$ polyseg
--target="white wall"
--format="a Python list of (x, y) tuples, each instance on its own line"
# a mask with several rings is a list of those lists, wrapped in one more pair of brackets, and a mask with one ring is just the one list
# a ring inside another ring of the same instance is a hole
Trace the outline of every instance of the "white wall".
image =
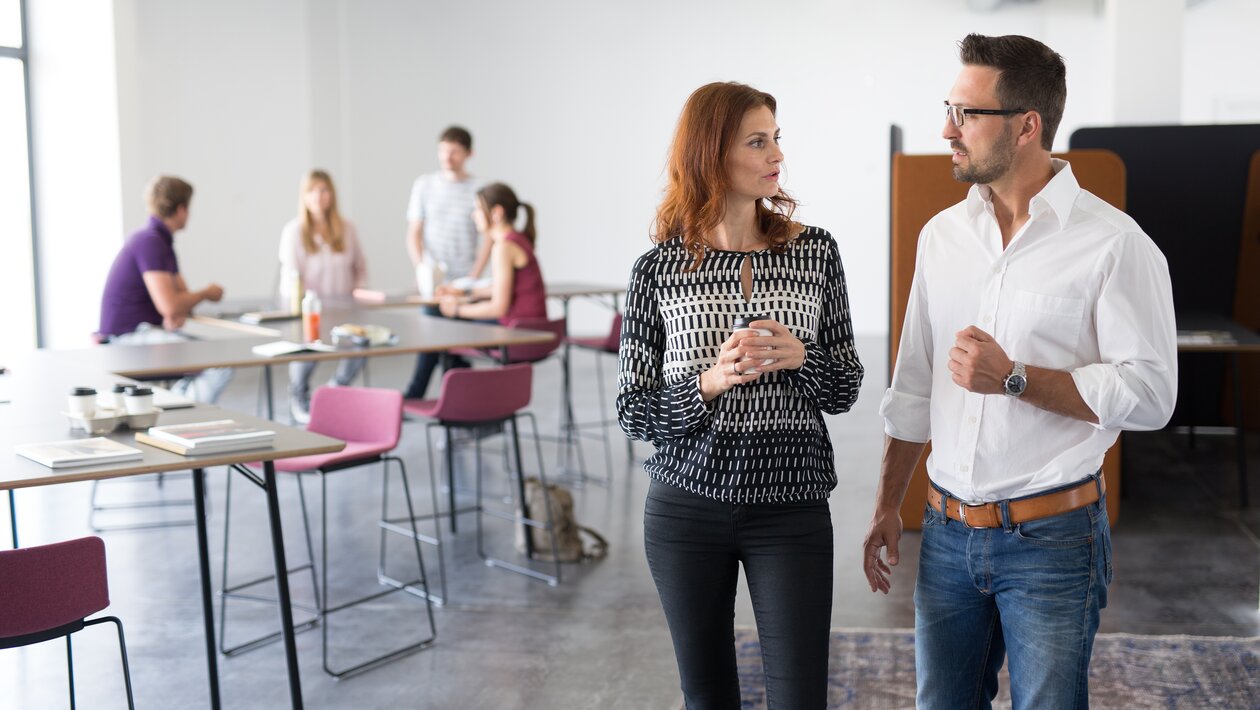
[[(294, 211), (298, 178), (308, 167), (327, 167), (337, 178), (343, 212), (356, 222), (365, 241), (373, 286), (395, 291), (411, 285), (403, 243), (406, 195), (415, 175), (435, 169), (435, 137), (449, 123), (465, 124), (475, 133), (474, 173), (508, 182), (539, 209), (540, 254), (547, 279), (624, 283), (631, 262), (645, 250), (671, 130), (688, 92), (708, 80), (741, 80), (777, 95), (788, 163), (784, 185), (803, 202), (800, 218), (833, 231), (846, 262), (857, 331), (882, 334), (887, 324), (887, 139), (889, 123), (902, 124), (910, 152), (941, 152), (941, 103), (957, 71), (955, 42), (969, 32), (1031, 34), (1068, 58), (1069, 102), (1055, 147), (1064, 148), (1074, 127), (1110, 123), (1107, 22), (1095, 0), (1016, 3), (983, 15), (969, 11), (965, 0), (665, 2), (596, 3), (567, 0), (441, 2), (296, 0), (172, 3), (159, 0), (115, 0), (120, 36), (119, 65), (123, 209), (128, 230), (143, 222), (140, 192), (151, 174), (171, 171), (197, 186), (190, 228), (176, 239), (183, 269), (193, 287), (217, 279), (235, 297), (262, 295), (273, 287), (278, 230)], [(1232, 120), (1260, 120), (1252, 66), (1240, 62), (1258, 4), (1247, 0), (1207, 0), (1187, 9), (1182, 93), (1188, 118), (1228, 97)], [(576, 331), (603, 329), (607, 316), (589, 308), (579, 313)]]

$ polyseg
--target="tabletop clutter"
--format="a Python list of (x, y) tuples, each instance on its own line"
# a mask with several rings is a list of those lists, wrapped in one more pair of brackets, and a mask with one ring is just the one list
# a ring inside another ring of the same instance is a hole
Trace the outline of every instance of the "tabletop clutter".
[(75, 387), (69, 392), (67, 403), (68, 409), (63, 412), (73, 429), (90, 434), (107, 434), (123, 426), (132, 429), (142, 429), (152, 426), (156, 423), (161, 410), (154, 406), (154, 396), (152, 388), (136, 384), (115, 384), (110, 391), (98, 393), (94, 387)]

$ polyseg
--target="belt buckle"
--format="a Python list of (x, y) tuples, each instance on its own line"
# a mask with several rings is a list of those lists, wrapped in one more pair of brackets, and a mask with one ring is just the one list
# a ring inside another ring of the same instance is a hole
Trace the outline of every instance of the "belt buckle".
[(967, 520), (966, 515), (966, 509), (968, 506), (966, 503), (960, 500), (959, 503), (959, 509), (961, 521), (966, 527), (971, 527)]

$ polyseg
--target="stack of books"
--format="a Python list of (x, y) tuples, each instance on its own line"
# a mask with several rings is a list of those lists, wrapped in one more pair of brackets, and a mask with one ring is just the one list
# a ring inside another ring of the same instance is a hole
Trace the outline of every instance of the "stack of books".
[(274, 431), (246, 425), (231, 419), (186, 424), (149, 427), (148, 432), (136, 432), (135, 437), (138, 442), (186, 456), (213, 453), (220, 453), (269, 447), (273, 445), (275, 436)]

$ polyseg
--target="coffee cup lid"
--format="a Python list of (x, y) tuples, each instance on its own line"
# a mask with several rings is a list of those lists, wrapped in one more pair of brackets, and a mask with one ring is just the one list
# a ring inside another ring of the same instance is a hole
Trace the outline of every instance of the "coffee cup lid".
[(120, 383), (113, 385), (112, 392), (115, 393), (121, 393), (125, 392), (130, 388), (134, 387), (134, 385)]
[(96, 395), (96, 390), (91, 387), (74, 387), (71, 391), (71, 396), (79, 396)]
[(137, 387), (131, 388), (128, 394), (131, 396), (151, 396), (153, 393), (152, 388), (138, 386)]
[(734, 322), (733, 329), (737, 330), (745, 328), (749, 328), (751, 323), (760, 320), (769, 320), (769, 316), (762, 314), (752, 314), (754, 315), (738, 316)]

